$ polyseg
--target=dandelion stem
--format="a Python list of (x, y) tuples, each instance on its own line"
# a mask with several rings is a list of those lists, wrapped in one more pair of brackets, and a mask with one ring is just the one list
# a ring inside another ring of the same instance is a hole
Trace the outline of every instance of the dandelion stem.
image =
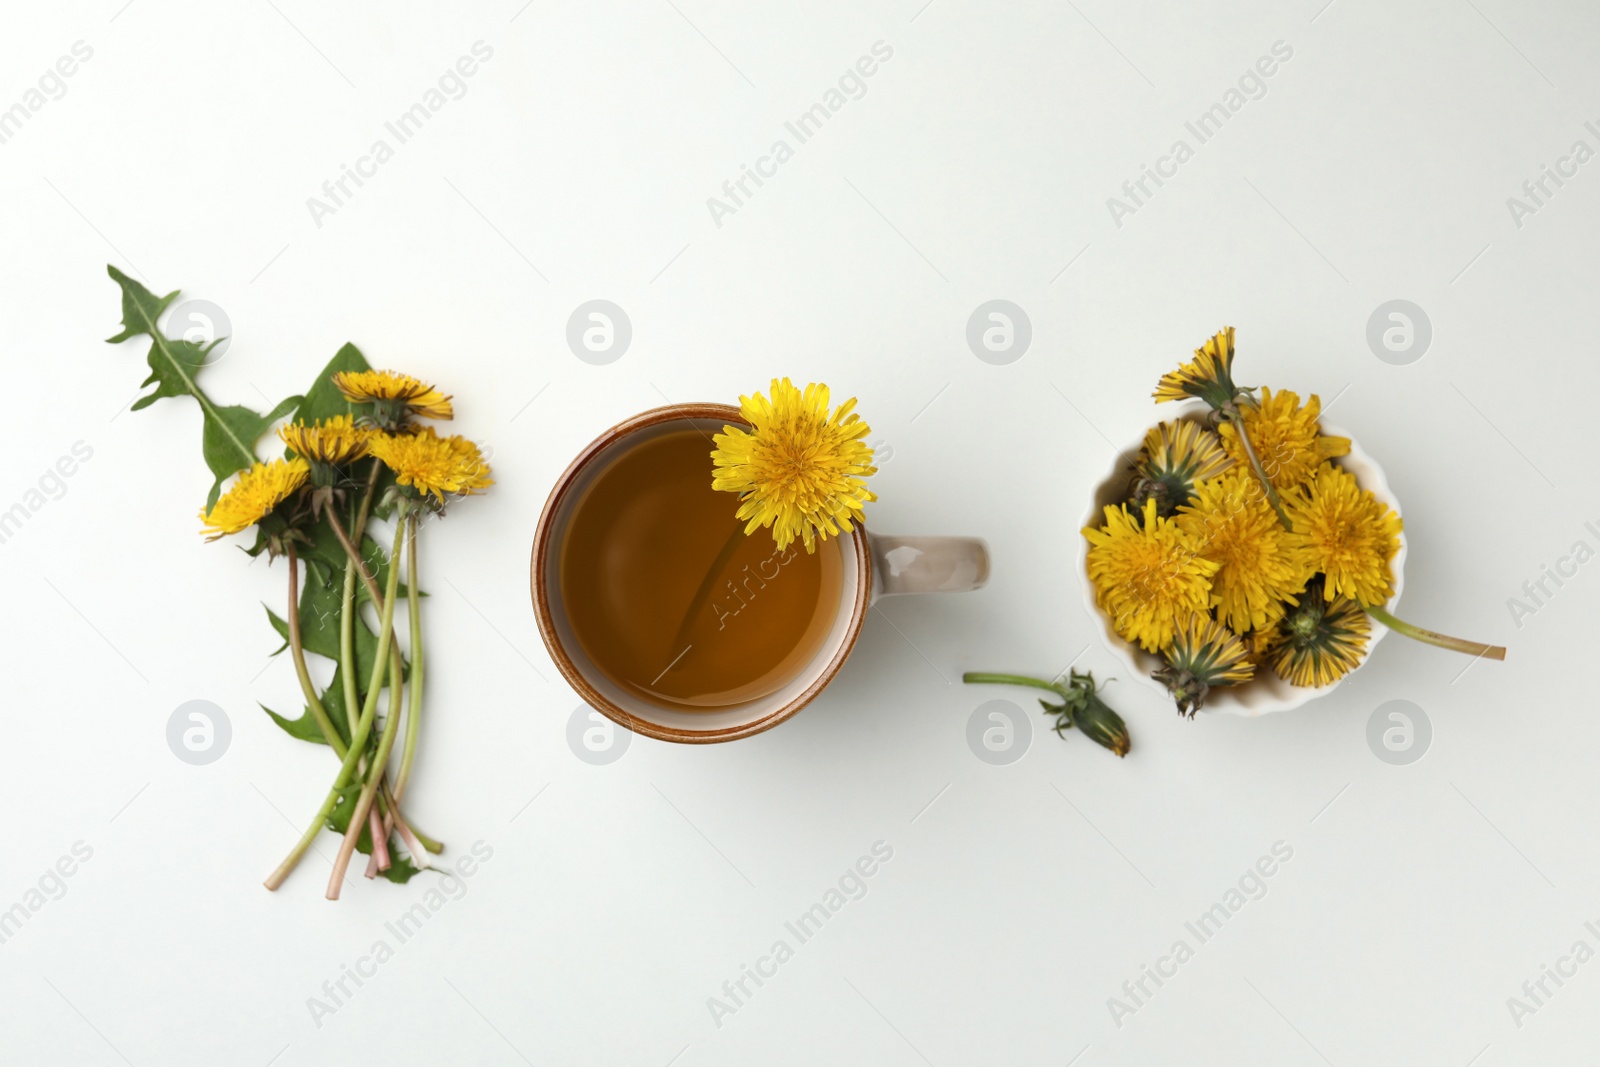
[(1396, 617), (1381, 607), (1362, 604), (1363, 610), (1374, 619), (1396, 632), (1420, 642), (1482, 658), (1488, 658), (1500, 661), (1505, 659), (1506, 651), (1504, 647), (1469, 641), (1445, 635), (1410, 624)]
[[(347, 720), (352, 737), (356, 729), (361, 701), (358, 687), (359, 663), (355, 651), (354, 637), (358, 610), (355, 601), (355, 580), (354, 561), (347, 559), (341, 600), (340, 633), (340, 672)], [(357, 774), (364, 778), (366, 767), (364, 754), (357, 768)]]
[[(388, 867), (385, 834), (375, 816), (373, 803), (384, 776), (402, 715), (404, 689), (400, 656), (397, 648), (391, 648), (388, 655), (390, 700), (389, 707), (376, 754), (373, 758), (367, 777), (350, 818), (350, 822), (332, 869), (326, 895), (329, 900), (339, 899), (342, 882), (363, 831), (370, 821), (373, 854), (380, 857), (380, 869)], [(389, 599), (393, 599), (401, 543), (397, 539), (391, 570)], [(403, 513), (397, 519), (398, 531), (403, 535), (409, 525)], [(374, 692), (379, 683), (375, 676)]]
[[(264, 883), (269, 890), (276, 890), (295, 868), (320, 831), (336, 804), (364, 752), (376, 712), (381, 686), (393, 636), (393, 608), (398, 581), (398, 567), (392, 567), (389, 576), (390, 591), (382, 617), (373, 675), (363, 708), (338, 774), (315, 818), (286, 858)], [(393, 552), (397, 557), (403, 546), (405, 523), (397, 523)]]
[[(346, 710), (350, 728), (354, 732), (360, 702), (358, 687), (358, 666), (354, 651), (354, 629), (357, 620), (354, 599), (355, 569), (357, 562), (354, 558), (347, 558), (341, 605), (341, 669)], [(381, 464), (373, 459), (365, 493), (353, 525), (356, 539), (364, 537), (370, 508)]]
[[(400, 810), (399, 797), (386, 778), (381, 784), (377, 804), (384, 817), (385, 832), (392, 828), (397, 831), (415, 859), (423, 860), (427, 851), (437, 855), (444, 850), (444, 845), (409, 823)], [(351, 529), (353, 540), (360, 541), (364, 536), (377, 485), (383, 468), (382, 462), (374, 458), (370, 462), (365, 492)], [(412, 670), (421, 671), (421, 646), (420, 627), (414, 623), (411, 628), (414, 636), (413, 659), (417, 661)], [(420, 707), (420, 681), (412, 705), (414, 715)], [(415, 595), (415, 578), (408, 587), (408, 594)], [(353, 583), (353, 570), (349, 575)]]
[[(340, 661), (343, 694), (349, 729), (353, 735), (356, 727), (360, 698), (358, 694), (358, 666), (354, 651), (354, 592), (355, 580), (354, 561), (347, 559), (341, 604)], [(386, 786), (377, 798), (378, 811), (384, 817), (386, 829), (398, 822), (402, 828), (402, 838), (411, 847), (406, 835), (412, 832), (398, 815), (398, 805)], [(368, 490), (355, 524), (355, 529), (364, 531), (366, 515), (376, 477), (369, 478)], [(342, 739), (335, 734), (329, 739), (337, 757), (342, 759), (346, 752)], [(358, 774), (365, 769), (358, 766)]]
[(380, 460), (371, 458), (368, 477), (362, 501), (352, 527), (352, 537), (358, 542), (364, 536), (377, 485), (383, 466)]
[[(290, 644), (302, 690), (312, 714), (325, 740), (338, 758), (343, 760), (348, 750), (315, 690), (305, 664), (295, 597), (297, 593), (296, 582), (297, 560), (292, 544), (288, 552), (290, 563)], [(349, 711), (350, 728), (354, 731), (357, 699), (353, 694), (355, 689), (354, 659), (349, 653), (346, 632), (341, 633), (341, 663), (348, 663), (352, 666), (345, 671), (346, 706)], [(386, 819), (392, 822), (391, 806), (386, 792), (378, 798), (379, 809)], [(349, 611), (349, 598), (353, 589), (353, 576), (347, 563), (347, 578), (345, 612)], [(346, 613), (341, 619), (342, 626), (347, 626), (349, 617)]]
[(1233, 423), (1239, 440), (1253, 471), (1261, 485), (1268, 500), (1285, 529), (1293, 529), (1278, 492), (1271, 479), (1265, 471), (1246, 430), (1236, 399), (1220, 409), (1220, 415)]
[(422, 858), (422, 851), (437, 854), (442, 853), (445, 847), (443, 843), (429, 836), (409, 823), (405, 816), (400, 812), (398, 800), (393, 796), (389, 783), (385, 782), (380, 791), (380, 803), (387, 797), (390, 807), (389, 822), (399, 833), (416, 858)]
[(289, 585), (287, 623), (289, 634), (289, 645), (297, 676), (312, 716), (327, 743), (341, 759), (346, 755), (346, 749), (312, 683), (305, 659), (300, 622), (299, 602), (298, 557), (294, 545), (291, 541), (287, 549)]
[(1031, 677), (1001, 673), (967, 672), (962, 675), (963, 683), (974, 684), (995, 684), (1025, 686), (1047, 690), (1061, 696), (1065, 696), (1059, 683), (1048, 682)]
[(383, 830), (377, 808), (369, 808), (368, 822), (372, 844), (371, 861), (367, 873), (369, 878), (388, 869), (393, 865), (388, 848), (387, 833)]
[(347, 560), (341, 601), (340, 662), (342, 687), (348, 725), (353, 735), (356, 726), (360, 701), (358, 690), (358, 668), (354, 648), (354, 631), (356, 616), (354, 601), (355, 576), (352, 562)]
[[(407, 572), (407, 594), (411, 651), (410, 699), (404, 744), (392, 791), (397, 802), (404, 796), (411, 772), (417, 743), (420, 733), (420, 718), (423, 701), (425, 671), (424, 664), (424, 652), (418, 583), (417, 514), (413, 512), (408, 518), (411, 528), (406, 554)], [(398, 560), (391, 561), (391, 566), (398, 566)]]
[(373, 577), (338, 517), (335, 508), (329, 507), (326, 512), (330, 525), (365, 585), (377, 611), (383, 612), (384, 597)]
[[(428, 866), (427, 852), (437, 854), (443, 852), (443, 844), (412, 828), (400, 811), (398, 801), (392, 796), (390, 784), (386, 774), (379, 787), (375, 800), (375, 811), (381, 815), (382, 835), (386, 841), (391, 832), (397, 833), (418, 866), (424, 867)], [(375, 866), (369, 863), (368, 878), (375, 872)]]

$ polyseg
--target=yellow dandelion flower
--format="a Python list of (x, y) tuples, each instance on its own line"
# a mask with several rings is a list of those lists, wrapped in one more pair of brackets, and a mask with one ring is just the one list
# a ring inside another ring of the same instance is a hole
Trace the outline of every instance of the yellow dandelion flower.
[[(1320, 398), (1314, 393), (1302, 408), (1297, 393), (1285, 390), (1276, 393), (1263, 386), (1259, 403), (1240, 403), (1242, 421), (1264, 472), (1276, 488), (1284, 490), (1303, 483), (1327, 460), (1349, 454), (1349, 438), (1323, 436), (1319, 431)], [(1248, 459), (1236, 427), (1230, 420), (1219, 427), (1224, 447), (1236, 463), (1247, 464)]]
[(1252, 679), (1255, 669), (1245, 642), (1238, 636), (1209, 615), (1195, 613), (1177, 631), (1173, 641), (1164, 654), (1167, 664), (1151, 675), (1165, 684), (1176, 702), (1179, 712), (1191, 716), (1202, 707), (1211, 688), (1236, 685)]
[(1234, 327), (1225, 327), (1197, 349), (1193, 360), (1162, 376), (1153, 395), (1157, 402), (1184, 400), (1193, 397), (1203, 399), (1215, 410), (1234, 400), (1238, 391), (1231, 377), (1231, 370), (1234, 354)]
[(802, 391), (787, 378), (771, 380), (770, 399), (760, 394), (741, 396), (740, 414), (751, 430), (726, 425), (715, 437), (713, 488), (741, 495), (736, 517), (746, 521), (745, 534), (769, 526), (780, 551), (798, 538), (811, 553), (817, 541), (853, 530), (852, 523), (864, 520), (863, 504), (876, 499), (864, 480), (877, 471), (871, 464), (873, 451), (864, 441), (871, 428), (852, 411), (857, 400), (850, 398), (830, 414), (828, 386), (812, 382)]
[(1259, 668), (1267, 665), (1269, 654), (1281, 638), (1280, 625), (1282, 618), (1288, 607), (1280, 604), (1277, 609), (1277, 618), (1265, 626), (1252, 630), (1241, 636), (1246, 648), (1248, 659)]
[(461, 436), (442, 438), (429, 426), (416, 432), (374, 435), (370, 443), (369, 450), (393, 472), (398, 483), (425, 498), (431, 494), (441, 506), (445, 502), (445, 494), (474, 495), (494, 484), (490, 467), (476, 444)]
[(455, 455), (462, 486), (456, 491), (464, 495), (481, 495), (486, 489), (495, 484), (491, 476), (492, 468), (478, 445), (468, 438), (458, 435), (453, 435), (446, 439)]
[(367, 455), (368, 445), (375, 431), (368, 427), (356, 426), (351, 415), (341, 415), (310, 425), (299, 423), (289, 424), (279, 428), (278, 435), (285, 445), (297, 455), (311, 462), (337, 466), (346, 464)]
[(208, 540), (214, 541), (226, 535), (237, 534), (261, 521), (303, 486), (309, 477), (309, 467), (305, 460), (297, 458), (289, 460), (278, 459), (268, 463), (257, 463), (239, 476), (238, 480), (216, 503), (209, 513), (200, 511), (204, 534), (209, 534)]
[(1136, 467), (1133, 500), (1135, 510), (1141, 509), (1144, 498), (1156, 499), (1161, 516), (1170, 517), (1181, 505), (1191, 502), (1198, 482), (1218, 476), (1233, 466), (1233, 461), (1224, 450), (1217, 435), (1197, 421), (1185, 419), (1160, 423), (1149, 430)]
[(1392, 588), (1390, 562), (1398, 550), (1402, 521), (1389, 507), (1358, 485), (1352, 474), (1330, 464), (1324, 464), (1306, 485), (1286, 496), (1285, 505), (1295, 543), (1302, 547), (1313, 571), (1325, 575), (1325, 599), (1349, 596), (1366, 605), (1383, 606)]
[(1087, 555), (1088, 575), (1095, 586), (1097, 601), (1121, 637), (1155, 653), (1171, 644), (1179, 626), (1193, 614), (1207, 612), (1211, 578), (1219, 565), (1200, 556), (1175, 520), (1159, 517), (1155, 500), (1148, 500), (1138, 518), (1125, 505), (1105, 508), (1106, 524), (1100, 528), (1085, 527), (1082, 532), (1091, 545)]
[(1332, 683), (1359, 665), (1364, 654), (1370, 633), (1370, 620), (1359, 604), (1347, 597), (1341, 597), (1330, 602), (1320, 595), (1307, 595), (1301, 604), (1287, 614), (1278, 628), (1278, 639), (1267, 654), (1274, 672), (1292, 684), (1303, 687), (1321, 687)]
[(1313, 573), (1304, 548), (1281, 523), (1252, 471), (1237, 467), (1230, 473), (1199, 484), (1192, 504), (1181, 507), (1177, 521), (1200, 555), (1220, 566), (1212, 580), (1210, 600), (1223, 624), (1240, 633), (1269, 624), (1282, 610), (1281, 601), (1293, 602)]
[(355, 403), (374, 403), (377, 420), (382, 425), (394, 424), (406, 412), (430, 419), (453, 420), (452, 400), (433, 386), (411, 376), (387, 370), (364, 371), (335, 373), (332, 380), (346, 398)]

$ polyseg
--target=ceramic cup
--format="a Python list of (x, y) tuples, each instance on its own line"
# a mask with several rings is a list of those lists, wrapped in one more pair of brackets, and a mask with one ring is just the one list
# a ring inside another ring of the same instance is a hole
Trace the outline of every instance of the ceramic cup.
[[(1343, 679), (1321, 688), (1294, 686), (1269, 671), (1261, 671), (1245, 686), (1211, 689), (1204, 709), (1249, 717), (1294, 709), (1331, 692)], [(1133, 676), (1164, 693), (1166, 689), (1150, 675), (1164, 664), (1164, 660), (1121, 638), (1096, 603), (1094, 587), (1087, 570), (1088, 541), (1079, 534), (1079, 568), (1084, 604), (1105, 645)], [(1347, 432), (1322, 419), (1321, 426), (1324, 435), (1351, 438), (1350, 454), (1338, 459), (1338, 464), (1398, 515), (1402, 511), (1380, 467)], [(1126, 499), (1130, 478), (1129, 464), (1144, 445), (1142, 436), (1118, 454), (1108, 475), (1095, 487), (1092, 506), (1081, 525), (1098, 527), (1104, 524), (1104, 507)], [(1407, 542), (1402, 531), (1398, 550), (1391, 563), (1393, 586), (1388, 606), (1396, 604), (1401, 593)], [(1210, 409), (1201, 403), (1182, 407), (1175, 417), (1201, 422)], [(1362, 664), (1389, 629), (1375, 620), (1371, 620), (1371, 632)]]
[(558, 479), (539, 520), (533, 546), (531, 576), (534, 607), (541, 635), (560, 672), (586, 703), (622, 726), (657, 739), (686, 743), (727, 742), (769, 729), (798, 712), (835, 678), (854, 646), (870, 606), (883, 596), (979, 589), (988, 579), (989, 561), (986, 543), (972, 538), (871, 535), (857, 523), (854, 532), (819, 543), (817, 552), (837, 552), (842, 566), (841, 600), (831, 628), (818, 653), (775, 693), (729, 707), (695, 711), (652, 701), (617, 684), (597, 669), (578, 643), (563, 606), (559, 569), (564, 536), (578, 500), (600, 472), (624, 452), (653, 437), (691, 427), (710, 437), (730, 424), (745, 426), (736, 407), (707, 403), (689, 403), (651, 409), (614, 426), (585, 448)]

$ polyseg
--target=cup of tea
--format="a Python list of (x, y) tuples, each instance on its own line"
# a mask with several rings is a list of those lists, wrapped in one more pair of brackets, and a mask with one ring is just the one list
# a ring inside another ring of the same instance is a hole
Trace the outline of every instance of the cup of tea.
[(733, 740), (769, 729), (798, 712), (835, 678), (853, 648), (871, 605), (884, 595), (974, 590), (987, 582), (988, 548), (979, 538), (879, 536), (860, 527), (818, 543), (811, 554), (797, 541), (780, 551), (768, 529), (745, 534), (735, 495), (712, 489), (714, 436), (727, 425), (745, 426), (737, 407), (694, 402), (651, 409), (608, 429), (578, 455), (558, 480), (540, 517), (533, 545), (531, 573), (533, 601), (541, 636), (562, 675), (591, 707), (635, 732), (669, 742), (706, 743)]

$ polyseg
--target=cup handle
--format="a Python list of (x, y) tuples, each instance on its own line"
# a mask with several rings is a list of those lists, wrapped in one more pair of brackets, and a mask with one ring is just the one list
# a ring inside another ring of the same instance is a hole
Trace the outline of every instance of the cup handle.
[(980, 588), (988, 581), (990, 567), (988, 545), (979, 538), (958, 537), (880, 535), (868, 533), (874, 572), (872, 600), (885, 596), (919, 593), (970, 591)]

